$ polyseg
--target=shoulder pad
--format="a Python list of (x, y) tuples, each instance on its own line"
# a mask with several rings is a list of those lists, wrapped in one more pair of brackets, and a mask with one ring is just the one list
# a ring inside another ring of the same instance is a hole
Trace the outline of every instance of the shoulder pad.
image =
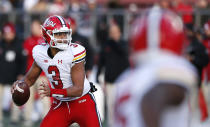
[(35, 46), (34, 47), (32, 51), (32, 55), (34, 60), (36, 59), (36, 56), (39, 56), (37, 55), (45, 49), (49, 47), (49, 45), (45, 43), (41, 44), (39, 44)]
[(182, 85), (182, 86), (190, 88), (191, 87), (196, 87), (193, 85), (196, 85), (197, 81), (197, 77), (196, 72), (193, 72), (195, 71), (191, 69), (186, 67), (179, 67), (175, 68), (164, 68), (163, 70), (163, 68), (159, 70), (157, 74), (158, 74), (158, 77), (160, 81), (169, 81)]

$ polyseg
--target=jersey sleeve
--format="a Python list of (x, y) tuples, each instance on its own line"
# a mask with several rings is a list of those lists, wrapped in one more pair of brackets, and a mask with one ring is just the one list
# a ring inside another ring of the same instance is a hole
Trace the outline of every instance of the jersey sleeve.
[(38, 46), (34, 46), (33, 50), (32, 51), (32, 55), (35, 62), (38, 62), (36, 60), (37, 56), (39, 49), (38, 51)]
[(197, 82), (197, 77), (198, 79), (196, 72), (192, 69), (182, 67), (170, 68), (165, 67), (165, 68), (160, 69), (157, 74), (158, 76), (158, 80), (164, 82), (169, 82), (174, 83), (178, 85), (180, 85), (184, 87), (189, 88), (195, 87)]
[(73, 53), (74, 58), (73, 59), (72, 63), (74, 64), (79, 63), (83, 61), (85, 61), (86, 53), (86, 51), (84, 47), (78, 44), (72, 44), (71, 46)]

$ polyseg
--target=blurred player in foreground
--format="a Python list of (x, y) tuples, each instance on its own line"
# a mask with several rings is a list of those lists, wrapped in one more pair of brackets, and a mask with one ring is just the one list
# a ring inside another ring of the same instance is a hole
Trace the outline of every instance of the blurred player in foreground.
[[(50, 82), (51, 87), (44, 83), (41, 84), (40, 92), (41, 96), (53, 97), (53, 103), (48, 113), (41, 123), (40, 127), (67, 127), (73, 123), (73, 122), (77, 122), (81, 127), (102, 127), (93, 94), (91, 92), (91, 86), (85, 75), (84, 66), (86, 52), (84, 47), (83, 47), (78, 44), (71, 44), (71, 33), (70, 24), (65, 21), (63, 17), (59, 16), (52, 16), (46, 19), (42, 27), (43, 36), (47, 42), (45, 44), (38, 45), (33, 48), (33, 53), (34, 63), (29, 71), (22, 80), (24, 80), (29, 86), (33, 85), (43, 70)], [(18, 81), (15, 82), (11, 91), (13, 92), (14, 88)]]
[(163, 10), (157, 6), (155, 6), (143, 14), (142, 17), (137, 19), (134, 23), (131, 35), (132, 54), (131, 55), (135, 67), (124, 73), (118, 81), (118, 84), (115, 108), (115, 127), (189, 127), (189, 110), (188, 101), (191, 91), (197, 82), (197, 77), (195, 69), (182, 55), (184, 43), (183, 24), (179, 16), (168, 10)]

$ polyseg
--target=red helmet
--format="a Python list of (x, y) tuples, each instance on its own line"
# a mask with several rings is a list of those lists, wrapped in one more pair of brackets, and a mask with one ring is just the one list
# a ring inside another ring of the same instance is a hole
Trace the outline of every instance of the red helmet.
[[(51, 16), (45, 20), (44, 25), (43, 23), (42, 30), (43, 36), (44, 38), (51, 47), (56, 48), (63, 50), (67, 49), (71, 43), (72, 37), (71, 38), (72, 30), (70, 29), (70, 25), (66, 20), (65, 21), (63, 17), (55, 15), (56, 16)], [(62, 39), (57, 38), (56, 39), (54, 35), (58, 33), (66, 33), (66, 38)]]
[(162, 9), (157, 6), (155, 6), (149, 10), (144, 13), (141, 17), (134, 21), (134, 23), (131, 30), (131, 47), (134, 54), (134, 55), (143, 54), (141, 53), (154, 54), (163, 53), (164, 51), (174, 53), (172, 54), (181, 55), (184, 44), (184, 34), (183, 25), (182, 21), (180, 17), (174, 13), (168, 10)]

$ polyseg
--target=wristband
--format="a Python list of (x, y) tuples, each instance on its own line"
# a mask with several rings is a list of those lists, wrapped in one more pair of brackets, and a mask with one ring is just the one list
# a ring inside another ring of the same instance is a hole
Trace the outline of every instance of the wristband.
[(50, 96), (53, 97), (67, 97), (67, 89), (52, 89), (51, 87), (50, 92)]

